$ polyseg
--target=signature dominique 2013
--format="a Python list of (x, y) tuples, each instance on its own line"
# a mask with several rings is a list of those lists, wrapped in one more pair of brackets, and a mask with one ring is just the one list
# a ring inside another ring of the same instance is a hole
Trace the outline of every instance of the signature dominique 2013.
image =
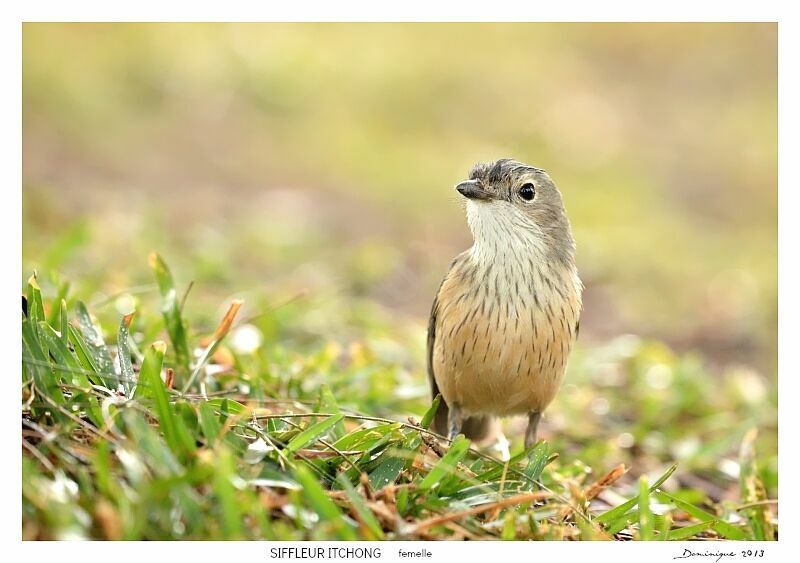
[(673, 557), (673, 559), (685, 559), (697, 557), (707, 557), (714, 558), (714, 562), (718, 562), (725, 558), (736, 558), (740, 556), (743, 558), (764, 558), (766, 549), (746, 550), (731, 550), (727, 551), (719, 550), (715, 550), (695, 551), (685, 548), (681, 554)]

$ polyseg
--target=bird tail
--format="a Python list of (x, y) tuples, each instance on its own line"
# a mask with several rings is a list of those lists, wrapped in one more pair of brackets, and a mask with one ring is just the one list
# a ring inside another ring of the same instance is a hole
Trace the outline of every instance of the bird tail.
[[(469, 417), (465, 417), (462, 421), (461, 433), (471, 440), (477, 442), (484, 441), (493, 434), (493, 417), (489, 416), (473, 416)], [(434, 417), (431, 430), (447, 437), (448, 429), (448, 407), (444, 400), (441, 400), (438, 410)]]

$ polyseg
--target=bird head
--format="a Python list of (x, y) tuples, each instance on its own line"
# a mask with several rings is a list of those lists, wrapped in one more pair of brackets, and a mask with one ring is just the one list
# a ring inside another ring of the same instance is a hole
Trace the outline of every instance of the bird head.
[(559, 258), (571, 260), (574, 250), (574, 244), (560, 191), (544, 170), (509, 159), (501, 159), (494, 162), (477, 164), (472, 168), (468, 179), (456, 185), (455, 189), (465, 198), (468, 221), (477, 245), (489, 245), (501, 250), (503, 245), (531, 245)]

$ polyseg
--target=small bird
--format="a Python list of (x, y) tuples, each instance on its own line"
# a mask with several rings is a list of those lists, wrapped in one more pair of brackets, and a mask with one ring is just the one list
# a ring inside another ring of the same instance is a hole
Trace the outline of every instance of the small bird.
[(451, 439), (460, 433), (474, 440), (486, 439), (496, 416), (528, 414), (525, 448), (535, 445), (539, 420), (562, 382), (571, 348), (579, 332), (582, 286), (574, 260), (575, 244), (559, 190), (544, 170), (509, 159), (474, 165), (467, 179), (454, 187), (465, 198), (467, 219), (475, 244), (454, 259), (437, 292), (430, 315), (427, 344), (427, 369), (433, 397), (443, 396), (433, 422), (433, 429)]

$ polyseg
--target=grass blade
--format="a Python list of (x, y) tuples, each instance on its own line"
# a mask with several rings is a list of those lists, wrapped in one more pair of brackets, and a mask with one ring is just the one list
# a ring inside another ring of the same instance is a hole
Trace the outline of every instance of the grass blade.
[(35, 272), (28, 280), (27, 291), (27, 317), (32, 321), (33, 326), (37, 326), (40, 321), (46, 320), (44, 310), (41, 293)]
[(200, 404), (198, 411), (199, 424), (205, 438), (207, 446), (212, 448), (215, 446), (217, 438), (222, 428), (222, 426), (218, 420), (212, 407), (206, 401)]
[[(338, 414), (340, 413), (340, 409), (336, 400), (328, 385), (323, 383), (320, 387), (318, 407), (315, 411), (323, 413)], [(331, 435), (334, 440), (338, 440), (346, 434), (346, 431), (343, 420), (341, 420), (335, 424), (331, 430)]]
[(172, 451), (180, 457), (186, 456), (195, 448), (194, 443), (182, 419), (170, 402), (166, 387), (160, 377), (160, 367), (166, 348), (166, 344), (160, 341), (153, 344), (146, 353), (141, 374), (141, 382), (139, 386), (142, 390), (141, 395), (152, 399), (154, 403), (154, 410), (165, 438)]
[(244, 301), (235, 298), (231, 304), (223, 319), (218, 326), (213, 336), (210, 344), (208, 345), (183, 388), (184, 394), (189, 390), (200, 374), (203, 367), (211, 357), (219, 344), (228, 333), (235, 318)]
[[(60, 312), (59, 319), (60, 331), (60, 338), (65, 347), (69, 348), (69, 326), (67, 312), (66, 301), (62, 299), (60, 302)], [(53, 323), (52, 326), (56, 326)]]
[(222, 529), (225, 539), (240, 539), (242, 535), (242, 517), (236, 497), (236, 490), (233, 484), (233, 479), (237, 478), (232, 457), (228, 449), (222, 449), (215, 463), (213, 486), (215, 495), (220, 504)]
[[(22, 325), (23, 355), (23, 362), (39, 393), (43, 393), (59, 405), (66, 402), (57, 378), (52, 369), (49, 357), (45, 355), (39, 339), (36, 335), (31, 320), (23, 318)], [(27, 359), (33, 361), (25, 361)]]
[(306, 467), (299, 465), (294, 470), (295, 477), (302, 488), (303, 495), (310, 508), (316, 512), (321, 521), (329, 523), (340, 540), (354, 540), (358, 537), (344, 518), (340, 509), (328, 496), (317, 480)]
[(116, 386), (114, 383), (114, 373), (101, 373), (97, 367), (95, 358), (91, 351), (89, 346), (77, 330), (71, 325), (67, 325), (68, 336), (68, 340), (78, 359), (81, 365), (86, 372), (91, 382), (113, 390)]
[(166, 350), (166, 344), (162, 341), (157, 341), (146, 351), (139, 375), (138, 381), (133, 393), (133, 398), (153, 398), (157, 390), (156, 386), (149, 383), (156, 378), (161, 382), (161, 371)]
[(248, 416), (251, 414), (252, 410), (246, 406), (232, 399), (226, 398), (224, 399), (211, 399), (203, 403), (218, 410), (235, 416)]
[(645, 541), (649, 541), (654, 539), (654, 518), (650, 506), (650, 491), (648, 486), (646, 476), (641, 476), (640, 481), (638, 502), (639, 512), (638, 520), (639, 522), (639, 539)]
[(762, 481), (758, 474), (755, 449), (755, 442), (757, 435), (757, 428), (752, 428), (745, 434), (740, 449), (740, 493), (743, 504), (754, 504), (743, 511), (747, 517), (754, 541), (774, 540), (774, 531), (771, 521), (771, 512), (769, 506), (760, 502), (768, 498)]
[(744, 531), (724, 521), (718, 519), (718, 517), (690, 503), (686, 502), (660, 490), (658, 494), (672, 502), (681, 509), (703, 522), (709, 522), (716, 519), (716, 523), (712, 526), (714, 530), (728, 539), (737, 540), (743, 540), (748, 539)]
[[(639, 520), (639, 509), (636, 507), (625, 513), (607, 525), (606, 530), (608, 534), (613, 536), (630, 525), (632, 523)], [(636, 499), (638, 505), (638, 495)]]
[[(104, 375), (111, 375), (115, 374), (114, 363), (108, 348), (103, 339), (99, 328), (95, 326), (87, 309), (83, 302), (78, 301), (75, 308), (79, 326), (84, 341), (88, 346), (88, 351), (90, 355), (98, 373)], [(116, 388), (116, 383), (110, 380), (106, 380), (105, 386), (111, 389)]]
[(388, 452), (382, 456), (382, 462), (369, 473), (369, 483), (372, 488), (379, 489), (395, 483), (401, 472), (405, 464), (405, 459), (394, 456)]
[[(595, 521), (601, 524), (608, 524), (618, 519), (628, 512), (632, 508), (638, 504), (639, 496), (637, 496), (614, 508), (596, 517)], [(677, 468), (677, 464), (673, 464), (663, 475), (659, 477), (651, 487), (649, 487), (649, 491), (653, 492), (657, 489), (674, 473)]]
[[(63, 309), (61, 308), (52, 307), (47, 319), (49, 325), (55, 327), (59, 325), (64, 317)], [(65, 299), (71, 284), (67, 281), (63, 281), (59, 286), (55, 297), (52, 303), (62, 303)]]
[(418, 487), (422, 490), (430, 490), (437, 486), (445, 477), (454, 473), (456, 466), (464, 457), (469, 449), (470, 441), (462, 435), (458, 435), (452, 443), (448, 451), (445, 455), (431, 470), (422, 481)]
[(161, 311), (169, 337), (175, 351), (176, 363), (184, 377), (188, 375), (190, 370), (190, 353), (185, 326), (182, 318), (178, 293), (171, 273), (163, 258), (154, 252), (149, 255), (149, 264), (154, 273), (162, 299)]
[(525, 453), (529, 460), (523, 473), (535, 481), (540, 481), (542, 472), (550, 460), (550, 447), (548, 443), (544, 441), (540, 441)]
[(666, 513), (660, 520), (658, 527), (658, 535), (657, 539), (660, 541), (665, 541), (669, 539), (669, 533), (673, 522), (671, 513)]
[(361, 495), (357, 492), (349, 480), (345, 477), (343, 473), (340, 473), (337, 478), (340, 485), (345, 492), (364, 530), (365, 534), (367, 540), (384, 540), (384, 535), (383, 530), (371, 510), (369, 509)]
[(431, 405), (422, 418), (419, 425), (423, 428), (428, 429), (433, 421), (436, 413), (442, 400), (441, 394), (437, 394), (433, 401)]
[(87, 412), (88, 416), (97, 427), (103, 427), (103, 417), (96, 398), (92, 393), (92, 387), (78, 360), (63, 342), (60, 335), (44, 321), (40, 321), (40, 333), (57, 363), (56, 371), (63, 374), (62, 379), (81, 389), (88, 403)]
[[(170, 478), (179, 475), (183, 472), (183, 468), (175, 455), (151, 424), (147, 422), (142, 414), (131, 409), (126, 409), (123, 414), (127, 433), (135, 445), (135, 451), (152, 471), (156, 475), (162, 478)], [(142, 479), (144, 475), (138, 478)]]
[(123, 317), (119, 326), (117, 338), (118, 356), (121, 374), (121, 382), (126, 395), (130, 397), (130, 392), (136, 379), (133, 369), (131, 359), (131, 352), (128, 339), (129, 335), (129, 329), (135, 312), (131, 312)]
[(705, 531), (712, 528), (719, 523), (719, 520), (709, 520), (697, 524), (684, 527), (669, 531), (667, 539), (671, 541), (686, 540), (684, 539), (692, 538)]
[(308, 427), (290, 441), (285, 448), (288, 452), (292, 453), (297, 451), (329, 432), (333, 427), (343, 419), (344, 415), (340, 413), (339, 414), (331, 416), (323, 420)]

